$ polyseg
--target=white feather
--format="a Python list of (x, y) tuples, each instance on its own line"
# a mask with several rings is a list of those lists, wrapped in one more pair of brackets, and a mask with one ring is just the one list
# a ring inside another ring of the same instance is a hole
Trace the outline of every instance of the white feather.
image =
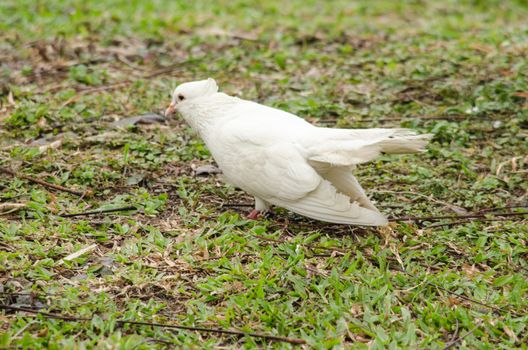
[(431, 135), (417, 135), (410, 129), (339, 129), (319, 128), (292, 114), (280, 110), (212, 91), (216, 84), (208, 80), (180, 86), (174, 91), (174, 96), (189, 98), (175, 106), (191, 126), (200, 134), (228, 181), (256, 197), (256, 208), (261, 210), (271, 204), (283, 207), (299, 214), (323, 221), (346, 224), (369, 225), (387, 225), (387, 220), (370, 201), (352, 173), (356, 164), (368, 162), (382, 153), (405, 153), (423, 151)]
[(335, 187), (327, 180), (323, 180), (315, 190), (308, 193), (304, 196), (295, 201), (275, 200), (271, 203), (288, 209), (299, 214), (315, 219), (327, 222), (344, 224), (348, 224), (372, 226), (382, 226), (387, 225), (388, 221), (379, 211), (363, 207), (357, 202), (352, 202), (350, 197), (336, 191)]

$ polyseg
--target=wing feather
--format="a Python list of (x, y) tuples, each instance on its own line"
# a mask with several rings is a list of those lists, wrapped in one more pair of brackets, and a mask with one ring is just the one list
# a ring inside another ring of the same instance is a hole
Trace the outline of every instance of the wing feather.
[(281, 206), (299, 214), (318, 220), (334, 223), (373, 226), (382, 226), (387, 225), (388, 221), (382, 214), (375, 210), (362, 207), (358, 202), (351, 202), (349, 197), (336, 191), (336, 190), (329, 181), (323, 180), (316, 189), (305, 196), (295, 201), (287, 201), (283, 200), (272, 203)]

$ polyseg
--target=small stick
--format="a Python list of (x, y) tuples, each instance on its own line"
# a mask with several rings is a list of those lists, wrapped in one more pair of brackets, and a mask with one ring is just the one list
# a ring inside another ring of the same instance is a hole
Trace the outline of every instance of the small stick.
[(58, 319), (68, 321), (90, 321), (93, 319), (89, 318), (86, 318), (66, 316), (61, 315), (52, 313), (44, 312), (39, 310), (35, 310), (30, 308), (22, 307), (17, 307), (9, 305), (0, 304), (0, 311), (1, 309), (5, 310), (18, 311), (26, 312), (43, 316), (54, 319)]
[(456, 326), (455, 331), (452, 337), (451, 338), (451, 342), (455, 341), (456, 337), (457, 338), (459, 331), (459, 323), (458, 318), (454, 319), (456, 320)]
[[(274, 341), (285, 342), (293, 344), (305, 344), (306, 342), (302, 339), (285, 337), (265, 334), (257, 333), (249, 333), (233, 330), (213, 328), (197, 327), (178, 325), (143, 322), (123, 320), (117, 320), (116, 323), (120, 325), (126, 324), (144, 326), (158, 327), (172, 329), (177, 329), (223, 334), (235, 335), (240, 337), (247, 336)], [(34, 309), (0, 304), (0, 309), (15, 311), (21, 311), (43, 316), (48, 318), (64, 320), (65, 321), (91, 321), (93, 318), (83, 318), (79, 317), (65, 316), (58, 314), (39, 311)]]
[(53, 293), (47, 293), (29, 292), (0, 292), (0, 295), (19, 296), (30, 296), (39, 297), (50, 296), (54, 296), (57, 294)]
[(14, 177), (16, 177), (28, 180), (28, 181), (36, 183), (48, 188), (56, 189), (57, 190), (70, 193), (81, 196), (86, 194), (89, 191), (85, 192), (71, 189), (58, 185), (54, 184), (38, 179), (31, 177), (27, 175), (21, 174), (9, 169), (4, 167), (0, 167), (0, 172), (8, 174)]
[(25, 203), (0, 203), (0, 216), (3, 215), (9, 214), (13, 212), (17, 211), (26, 207), (27, 207), (27, 204)]
[(222, 204), (221, 207), (252, 207), (255, 205), (251, 203), (224, 203), (226, 204)]
[(96, 249), (97, 248), (97, 244), (92, 244), (92, 245), (85, 247), (67, 256), (61, 260), (61, 263), (65, 261), (70, 261), (75, 259), (85, 254), (90, 253)]
[(460, 342), (465, 338), (471, 334), (482, 325), (482, 321), (480, 321), (470, 330), (467, 333), (460, 337), (454, 340), (449, 342), (442, 350), (447, 350), (449, 349)]
[(214, 328), (196, 327), (177, 325), (173, 325), (154, 323), (131, 321), (120, 321), (122, 320), (116, 322), (122, 324), (140, 325), (156, 327), (175, 329), (179, 329), (195, 331), (218, 333), (219, 334), (227, 334), (241, 336), (248, 336), (265, 339), (273, 341), (287, 342), (293, 344), (305, 344), (305, 341), (302, 339), (286, 337), (265, 334), (259, 333), (248, 333), (240, 331), (234, 330), (222, 329)]
[[(462, 219), (464, 220), (459, 220), (446, 223), (437, 223), (427, 226), (427, 228), (432, 228), (436, 227), (447, 226), (449, 227), (458, 225), (472, 222), (472, 220), (466, 219)], [(487, 219), (480, 219), (475, 221), (482, 222), (490, 222), (507, 221), (511, 219), (505, 218), (491, 218)]]
[(524, 204), (526, 205), (515, 205), (507, 206), (499, 208), (487, 208), (479, 209), (478, 212), (479, 213), (491, 212), (504, 209), (515, 209), (519, 208), (528, 209), (528, 204)]
[(127, 206), (123, 207), (106, 209), (102, 209), (96, 210), (77, 213), (63, 214), (58, 215), (58, 216), (63, 217), (73, 217), (84, 216), (95, 215), (105, 213), (109, 213), (123, 211), (137, 210), (138, 209), (134, 206)]
[(495, 216), (501, 216), (505, 217), (512, 216), (517, 216), (528, 215), (528, 212), (521, 213), (500, 213), (478, 214), (472, 214), (456, 216), (451, 215), (447, 216), (440, 216), (418, 217), (410, 217), (392, 218), (388, 221), (398, 222), (405, 221), (434, 221), (444, 219), (459, 219), (480, 218), (484, 218), (488, 215)]

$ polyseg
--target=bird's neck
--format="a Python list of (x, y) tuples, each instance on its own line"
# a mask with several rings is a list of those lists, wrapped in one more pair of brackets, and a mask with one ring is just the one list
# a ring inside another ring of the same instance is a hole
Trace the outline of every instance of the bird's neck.
[(202, 98), (197, 98), (188, 102), (179, 109), (179, 111), (188, 124), (205, 140), (207, 139), (209, 134), (214, 131), (216, 124), (229, 117), (229, 113), (226, 113), (232, 105), (236, 103), (237, 98), (229, 96), (223, 93), (216, 93)]

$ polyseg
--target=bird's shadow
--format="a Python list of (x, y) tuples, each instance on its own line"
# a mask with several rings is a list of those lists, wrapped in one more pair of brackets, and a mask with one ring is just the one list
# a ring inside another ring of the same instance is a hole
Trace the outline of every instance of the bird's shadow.
[(286, 211), (280, 208), (276, 208), (265, 214), (264, 218), (268, 220), (268, 228), (279, 228), (288, 236), (293, 236), (315, 232), (319, 232), (334, 238), (338, 238), (356, 236), (363, 237), (374, 234), (375, 235), (380, 235), (375, 227), (371, 227), (330, 223), (324, 222), (312, 219)]

